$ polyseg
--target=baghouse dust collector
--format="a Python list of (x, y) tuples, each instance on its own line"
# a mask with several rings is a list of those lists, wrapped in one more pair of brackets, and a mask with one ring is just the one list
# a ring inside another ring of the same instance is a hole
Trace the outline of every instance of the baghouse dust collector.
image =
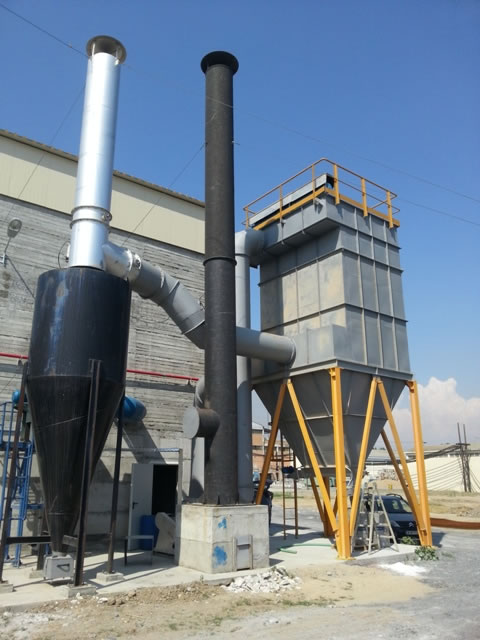
[[(358, 492), (366, 457), (388, 422), (394, 427), (391, 411), (405, 385), (411, 390), (416, 442), (421, 449), (418, 402), (409, 362), (393, 194), (330, 161), (318, 162), (247, 207), (247, 230), (234, 235), (233, 104), (233, 77), (239, 66), (235, 58), (227, 52), (211, 52), (201, 62), (206, 78), (206, 178), (205, 311), (176, 278), (108, 240), (114, 148), (120, 68), (127, 52), (117, 40), (101, 35), (89, 41), (87, 48), (89, 58), (68, 269), (50, 270), (39, 277), (35, 302), (27, 385), (52, 552), (61, 555), (74, 532), (81, 507), (85, 510), (86, 491), (124, 392), (131, 290), (163, 307), (184, 334), (205, 352), (205, 380), (198, 385), (197, 402), (184, 416), (184, 434), (193, 440), (200, 472), (195, 495), (182, 508), (177, 527), (177, 556), (182, 564), (213, 572), (268, 565), (268, 527), (266, 509), (247, 503), (251, 501), (251, 384), (273, 416), (273, 427), (257, 501), (261, 495), (278, 427), (320, 491), (319, 508), (326, 529), (334, 532), (340, 557), (349, 557), (352, 524), (358, 505)], [(249, 329), (249, 266), (260, 267), (261, 332)], [(420, 536), (428, 542), (429, 528), (427, 498), (418, 503), (407, 470), (403, 484), (419, 523)], [(336, 477), (338, 517), (333, 511), (326, 487), (329, 475)], [(346, 468), (356, 481), (350, 518), (347, 513)], [(356, 197), (347, 196), (343, 186), (357, 180)]]

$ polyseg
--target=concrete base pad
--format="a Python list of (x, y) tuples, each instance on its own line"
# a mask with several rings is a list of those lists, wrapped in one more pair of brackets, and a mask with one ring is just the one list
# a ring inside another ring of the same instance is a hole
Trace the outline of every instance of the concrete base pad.
[(0, 583), (0, 593), (6, 593), (13, 592), (14, 589), (13, 584), (10, 583), (6, 581)]
[(198, 570), (209, 574), (231, 572), (246, 569), (264, 568), (269, 566), (269, 540), (268, 507), (264, 505), (242, 505), (220, 506), (189, 504), (182, 506), (177, 518), (177, 526), (175, 550), (177, 563), (181, 566)]
[(29, 574), (29, 578), (31, 579), (35, 579), (42, 578), (44, 577), (43, 573), (43, 569), (34, 569), (36, 570), (32, 570)]
[(69, 585), (64, 585), (61, 589), (62, 594), (67, 598), (76, 597), (78, 593), (83, 596), (91, 595), (95, 594), (97, 589), (94, 585), (84, 585), (79, 586)]
[(124, 580), (124, 574), (117, 572), (110, 573), (104, 572), (100, 572), (96, 574), (96, 581), (103, 584), (107, 584), (115, 582), (119, 582)]

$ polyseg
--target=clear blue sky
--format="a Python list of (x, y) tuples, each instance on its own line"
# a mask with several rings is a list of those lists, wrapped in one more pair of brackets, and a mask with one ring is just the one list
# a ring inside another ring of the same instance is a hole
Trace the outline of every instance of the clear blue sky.
[[(2, 4), (71, 45), (70, 49), (0, 7), (1, 88), (0, 127), (76, 154), (78, 147), (86, 59), (74, 50), (84, 51), (87, 39), (102, 32), (120, 38), (129, 53), (122, 77), (115, 168), (203, 200), (203, 152), (198, 153), (204, 137), (204, 78), (199, 65), (203, 54), (216, 49), (229, 50), (238, 57), (241, 66), (235, 78), (236, 201), (239, 229), (243, 205), (324, 155), (399, 193), (402, 258), (411, 361), (418, 381), (425, 384), (431, 376), (456, 379), (461, 396), (480, 396), (479, 359), (480, 129), (479, 125), (480, 3), (476, 0), (348, 0), (335, 2), (319, 0), (230, 0), (54, 1), (0, 0)], [(412, 202), (470, 220), (472, 224), (416, 206)], [(466, 198), (429, 184), (430, 181), (471, 197)]]

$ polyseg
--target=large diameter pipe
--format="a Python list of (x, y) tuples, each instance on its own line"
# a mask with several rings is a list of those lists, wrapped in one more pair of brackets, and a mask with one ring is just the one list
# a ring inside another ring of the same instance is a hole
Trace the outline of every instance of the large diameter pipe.
[[(199, 303), (179, 280), (159, 267), (150, 264), (131, 251), (110, 242), (104, 245), (104, 262), (106, 271), (120, 278), (128, 280), (132, 289), (142, 297), (151, 300), (164, 309), (179, 328), (197, 347), (204, 349), (206, 341), (205, 320), (205, 312)], [(287, 365), (291, 364), (295, 357), (295, 344), (289, 337), (279, 336), (242, 327), (236, 327), (236, 353), (242, 356), (267, 360)]]
[(238, 502), (237, 483), (237, 439), (235, 299), (234, 205), (233, 104), (233, 76), (238, 68), (238, 60), (228, 52), (210, 52), (202, 59), (201, 67), (206, 77), (205, 145), (205, 233), (205, 376), (206, 382), (205, 407), (216, 412), (219, 418), (219, 426), (213, 438), (209, 439), (205, 464), (205, 484), (204, 503), (226, 505)]
[[(252, 397), (251, 374), (251, 360), (247, 357), (237, 355), (236, 365), (237, 371), (237, 395), (238, 489), (240, 503), (251, 503), (253, 498), (252, 433)], [(236, 308), (237, 340), (238, 347), (238, 328), (250, 329), (251, 314), (250, 307), (250, 266), (251, 256), (259, 253), (264, 243), (264, 234), (251, 228), (235, 233), (235, 255), (236, 259), (235, 278)]]
[(84, 266), (103, 269), (103, 253), (102, 246), (108, 239), (111, 199), (113, 166), (120, 74), (120, 66), (126, 58), (125, 47), (117, 40), (107, 36), (96, 36), (87, 43), (88, 65), (77, 175), (75, 199), (73, 213), (69, 262), (69, 267)]

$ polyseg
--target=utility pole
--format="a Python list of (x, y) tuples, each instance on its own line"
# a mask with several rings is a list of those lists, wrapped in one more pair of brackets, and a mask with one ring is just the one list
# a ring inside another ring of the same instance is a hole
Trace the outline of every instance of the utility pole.
[(465, 424), (463, 424), (463, 440), (460, 428), (460, 424), (457, 422), (458, 443), (460, 446), (460, 451), (462, 470), (462, 475), (464, 491), (470, 493), (472, 491), (471, 487), (470, 464), (468, 449), (468, 445), (466, 435), (466, 431)]

